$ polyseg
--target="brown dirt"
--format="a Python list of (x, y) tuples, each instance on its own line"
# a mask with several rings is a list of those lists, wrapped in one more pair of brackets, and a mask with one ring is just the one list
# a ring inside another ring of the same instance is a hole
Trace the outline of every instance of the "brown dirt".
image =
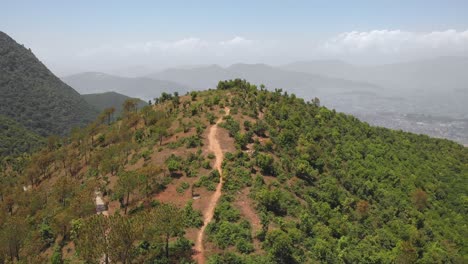
[(249, 198), (250, 188), (246, 188), (240, 192), (236, 197), (234, 204), (234, 206), (240, 210), (242, 217), (250, 223), (252, 227), (252, 237), (254, 237), (254, 240), (253, 242), (256, 253), (263, 253), (260, 242), (255, 237), (257, 234), (261, 229), (261, 222), (256, 211), (255, 211), (252, 199)]
[(242, 216), (247, 220), (249, 221), (252, 226), (253, 235), (255, 235), (257, 231), (261, 230), (261, 222), (253, 206), (252, 200), (248, 197), (250, 192), (250, 188), (245, 188), (244, 190), (237, 195), (237, 198), (234, 204), (240, 211)]
[(157, 200), (163, 203), (170, 203), (175, 205), (180, 208), (185, 206), (192, 198), (192, 196), (190, 188), (186, 190), (182, 193), (177, 193), (177, 189), (183, 182), (187, 182), (191, 186), (199, 179), (194, 177), (190, 178), (183, 176), (178, 179), (173, 179), (172, 181), (163, 192), (160, 193), (155, 196), (156, 200)]
[[(221, 165), (224, 157), (224, 154), (217, 136), (218, 128), (218, 124), (223, 121), (221, 117), (215, 125), (211, 126), (208, 136), (209, 143), (208, 148), (215, 156), (215, 162), (213, 167), (219, 171), (220, 175), (220, 180), (217, 186), (215, 191), (210, 200), (207, 209), (203, 213), (204, 224), (198, 232), (197, 237), (194, 248), (195, 253), (194, 258), (196, 262), (201, 264), (205, 263), (205, 252), (204, 248), (203, 241), (204, 234), (206, 227), (212, 219), (214, 214), (214, 211), (221, 195), (221, 193), (223, 182)], [(230, 114), (229, 113), (229, 108), (226, 108), (226, 115)]]

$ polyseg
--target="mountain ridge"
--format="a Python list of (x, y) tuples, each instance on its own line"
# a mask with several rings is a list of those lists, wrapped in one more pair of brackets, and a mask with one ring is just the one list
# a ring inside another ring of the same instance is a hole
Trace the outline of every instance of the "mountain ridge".
[(24, 126), (43, 136), (54, 134), (63, 135), (70, 131), (73, 126), (82, 126), (94, 119), (97, 114), (97, 110), (87, 104), (75, 90), (64, 83), (57, 77), (41, 62), (37, 58), (30, 50), (19, 44), (5, 33), (0, 31), (0, 92), (2, 95), (0, 98), (0, 113), (18, 122)]
[(66, 83), (75, 88), (82, 94), (110, 92), (116, 92), (131, 97), (137, 97), (145, 100), (149, 100), (159, 96), (163, 92), (167, 92), (171, 93), (175, 91), (182, 93), (189, 91), (189, 88), (185, 85), (175, 82), (167, 80), (157, 80), (145, 77), (124, 77), (98, 72), (86, 72), (62, 77), (62, 80)]
[(141, 108), (147, 105), (148, 103), (141, 100), (137, 98), (133, 98), (120, 94), (116, 92), (103, 92), (105, 93), (86, 94), (80, 95), (91, 105), (92, 105), (101, 112), (102, 112), (106, 109), (110, 108), (114, 108), (117, 115), (121, 114), (123, 110), (123, 105), (127, 100), (132, 99), (137, 100), (137, 108)]
[[(381, 263), (405, 262), (416, 263), (448, 262), (462, 263), (467, 253), (467, 210), (465, 206), (468, 174), (468, 149), (452, 141), (371, 126), (354, 117), (320, 106), (318, 100), (306, 100), (278, 89), (272, 90), (253, 85), (244, 80), (219, 81), (216, 89), (192, 92), (186, 95), (164, 94), (152, 105), (137, 110), (133, 104), (127, 104), (122, 118), (113, 121), (102, 115), (88, 126), (74, 131), (71, 137), (48, 142), (47, 147), (25, 159), (8, 159), (0, 169), (0, 180), (9, 177), (10, 181), (0, 181), (5, 199), (0, 201), (1, 208), (12, 208), (0, 211), (0, 224), (5, 243), (0, 243), (0, 249), (19, 240), (18, 251), (0, 251), (12, 259), (34, 256), (36, 262), (46, 262), (62, 251), (60, 258), (72, 262), (97, 262), (105, 257), (114, 261), (140, 263), (166, 260), (170, 263), (184, 263), (207, 259), (207, 263), (357, 263), (363, 260)], [(215, 205), (212, 221), (204, 223), (210, 216)], [(108, 217), (95, 213), (104, 209)], [(25, 182), (32, 186), (23, 188)], [(29, 221), (20, 221), (27, 216)]]
[(222, 67), (218, 65), (211, 65), (188, 69), (178, 69), (174, 68), (152, 74), (146, 76), (152, 78), (170, 80), (177, 80), (186, 85), (190, 85), (195, 89), (200, 89), (204, 87), (215, 87), (219, 80), (236, 79), (234, 78), (248, 79), (257, 85), (264, 84), (269, 87), (280, 87), (303, 97), (310, 98), (314, 92), (318, 92), (323, 91), (339, 92), (353, 90), (378, 90), (379, 87), (370, 83), (333, 78), (334, 77), (326, 77), (316, 74), (310, 74), (291, 71), (285, 71), (280, 68), (260, 63), (258, 64), (252, 64), (238, 63), (226, 67)]

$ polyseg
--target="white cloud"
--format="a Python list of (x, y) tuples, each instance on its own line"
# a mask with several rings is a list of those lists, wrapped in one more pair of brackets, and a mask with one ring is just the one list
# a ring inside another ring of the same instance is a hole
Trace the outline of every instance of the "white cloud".
[(189, 37), (170, 41), (166, 40), (155, 40), (135, 42), (116, 42), (83, 50), (61, 64), (80, 65), (83, 69), (92, 67), (100, 69), (113, 68), (123, 68), (129, 65), (147, 65), (151, 67), (168, 67), (177, 65), (200, 64), (216, 64), (227, 65), (240, 62), (251, 63), (283, 64), (298, 60), (329, 59), (339, 59), (360, 64), (377, 64), (411, 60), (441, 56), (468, 56), (468, 31), (459, 31), (451, 29), (443, 31), (421, 32), (414, 32), (402, 30), (385, 30), (357, 31), (344, 32), (328, 39), (314, 39), (311, 32), (310, 37), (296, 38), (282, 38), (278, 35), (276, 39), (248, 39), (242, 36), (235, 36), (225, 39), (209, 40), (196, 37)]
[(320, 51), (339, 55), (340, 54), (374, 53), (387, 54), (418, 53), (434, 53), (438, 54), (451, 53), (463, 53), (468, 51), (468, 31), (458, 31), (452, 29), (444, 31), (437, 31), (421, 33), (398, 30), (379, 30), (365, 31), (361, 32), (357, 31), (345, 32), (324, 42), (319, 48)]
[(148, 41), (111, 43), (97, 46), (76, 52), (74, 56), (66, 61), (71, 64), (73, 60), (73, 66), (80, 65), (87, 70), (100, 71), (106, 71), (107, 69), (122, 68), (134, 65), (147, 65), (150, 67), (162, 68), (180, 65), (199, 64), (220, 64), (225, 65), (237, 62), (246, 62), (253, 63), (257, 62), (258, 56), (265, 52), (268, 43), (248, 39), (241, 36), (236, 36), (223, 40), (207, 40), (195, 37), (184, 38), (171, 41), (163, 40), (152, 40)]
[(249, 45), (253, 43), (253, 41), (251, 40), (249, 40), (239, 36), (237, 36), (233, 38), (233, 39), (225, 41), (220, 41), (219, 44), (223, 46), (234, 46)]
[(231, 39), (220, 41), (206, 41), (199, 38), (190, 37), (174, 41), (161, 41), (159, 40), (143, 42), (138, 42), (121, 45), (104, 45), (94, 48), (84, 50), (77, 55), (80, 57), (91, 57), (99, 55), (110, 54), (131, 55), (146, 54), (150, 53), (155, 54), (169, 54), (192, 53), (196, 53), (208, 51), (212, 51), (218, 54), (223, 52), (227, 48), (231, 49), (234, 48), (240, 48), (248, 46), (254, 42), (253, 40), (249, 40), (239, 36), (237, 36)]

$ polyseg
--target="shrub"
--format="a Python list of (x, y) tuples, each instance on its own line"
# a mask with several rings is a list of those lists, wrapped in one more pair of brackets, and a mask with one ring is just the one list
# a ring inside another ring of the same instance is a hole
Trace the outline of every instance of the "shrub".
[(203, 146), (202, 140), (199, 137), (195, 136), (191, 136), (186, 138), (185, 137), (184, 141), (186, 145), (187, 148), (193, 148), (201, 146)]
[(202, 163), (202, 167), (205, 169), (211, 169), (210, 161), (208, 160), (204, 160)]
[(52, 255), (50, 260), (52, 264), (61, 264), (63, 263), (62, 256), (61, 247), (57, 245), (57, 246), (54, 247), (54, 251)]
[(274, 161), (272, 156), (267, 154), (264, 154), (260, 153), (256, 158), (256, 162), (257, 166), (259, 166), (263, 174), (266, 174), (275, 175), (274, 167), (273, 163)]
[(141, 153), (141, 155), (144, 159), (146, 161), (150, 159), (151, 157), (152, 151), (148, 149), (144, 151)]
[(142, 129), (138, 129), (135, 133), (134, 137), (136, 142), (141, 143), (143, 141), (144, 137), (144, 131)]
[(182, 182), (178, 188), (175, 190), (179, 193), (182, 193), (186, 191), (190, 186), (190, 184), (186, 182)]
[(190, 200), (184, 208), (183, 211), (185, 223), (186, 228), (187, 227), (191, 227), (198, 228), (202, 226), (203, 225), (203, 221), (202, 214), (200, 211), (194, 210), (192, 205), (194, 201)]
[(216, 245), (222, 249), (235, 245), (238, 240), (246, 240), (250, 241), (251, 239), (250, 230), (244, 229), (238, 224), (225, 221), (214, 223), (210, 223), (207, 227), (207, 232), (209, 235), (209, 239), (213, 241)]
[(248, 254), (254, 251), (254, 247), (253, 244), (243, 239), (241, 239), (237, 241), (236, 246), (237, 250), (242, 253), (247, 254)]
[(48, 246), (52, 245), (54, 243), (55, 237), (52, 231), (52, 229), (50, 225), (45, 221), (46, 222), (41, 223), (39, 230), (39, 232), (41, 236), (42, 241)]

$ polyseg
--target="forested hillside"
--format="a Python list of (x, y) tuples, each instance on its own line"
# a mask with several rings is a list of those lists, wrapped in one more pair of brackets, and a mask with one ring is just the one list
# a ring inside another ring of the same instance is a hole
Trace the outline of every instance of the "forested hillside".
[(6, 117), (0, 115), (0, 158), (7, 156), (15, 156), (30, 151), (38, 150), (45, 142), (44, 138), (28, 130), (16, 122)]
[(93, 120), (97, 116), (97, 111), (83, 100), (78, 93), (55, 76), (36, 58), (32, 52), (16, 42), (3, 32), (0, 33), (0, 114), (9, 117), (27, 128), (42, 136), (51, 135), (67, 135), (73, 126), (82, 126)]
[(102, 93), (109, 92), (116, 92), (131, 97), (136, 97), (147, 101), (152, 99), (163, 92), (171, 93), (175, 92), (184, 93), (190, 90), (189, 86), (184, 85), (174, 81), (160, 80), (143, 77), (135, 78), (129, 78), (117, 76), (96, 72), (86, 72), (69, 76), (63, 77), (62, 80), (82, 94)]
[[(336, 112), (321, 106), (319, 100), (306, 101), (279, 89), (270, 91), (241, 80), (219, 82), (216, 90), (193, 92), (184, 96), (163, 94), (155, 103), (138, 110), (134, 101), (125, 101), (122, 119), (114, 121), (110, 118), (111, 111), (105, 111), (93, 123), (82, 129), (75, 129), (68, 138), (49, 140), (45, 148), (31, 156), (5, 160), (0, 173), (0, 264), (10, 260), (39, 263), (61, 263), (65, 260), (71, 263), (108, 261), (117, 263), (217, 263), (466, 263), (468, 254), (467, 237), (468, 149), (451, 141), (370, 126), (351, 116)], [(215, 208), (212, 221), (207, 221), (212, 204)], [(220, 172), (216, 161), (224, 156)], [(218, 201), (214, 194), (221, 194)]]
[[(82, 95), (86, 102), (101, 112), (108, 108), (114, 108), (117, 115), (121, 114), (123, 109), (123, 105), (126, 100), (131, 99), (130, 97), (114, 92), (107, 92), (103, 93), (91, 94), (86, 94)], [(138, 108), (142, 108), (144, 106), (148, 104), (140, 99), (135, 99), (138, 101)]]

